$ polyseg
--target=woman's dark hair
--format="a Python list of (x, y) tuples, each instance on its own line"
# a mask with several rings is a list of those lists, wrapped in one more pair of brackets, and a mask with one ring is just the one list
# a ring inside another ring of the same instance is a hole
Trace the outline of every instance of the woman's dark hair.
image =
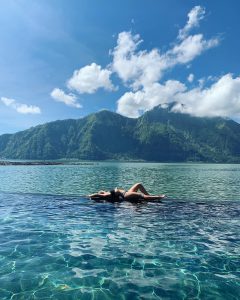
[(110, 192), (111, 196), (111, 201), (115, 201), (116, 199), (116, 194), (115, 190), (111, 190)]
[(119, 200), (119, 196), (118, 195), (115, 191), (116, 190), (110, 190), (110, 195), (106, 195), (96, 194), (91, 197), (91, 199), (96, 200), (105, 200), (109, 201), (114, 202)]

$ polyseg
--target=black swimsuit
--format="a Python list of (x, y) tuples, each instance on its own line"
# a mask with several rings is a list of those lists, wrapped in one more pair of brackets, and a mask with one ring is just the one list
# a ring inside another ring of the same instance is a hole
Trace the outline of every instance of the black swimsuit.
[(118, 192), (120, 193), (118, 197), (119, 199), (119, 201), (124, 201), (125, 197), (126, 191), (124, 192)]
[(111, 201), (116, 202), (116, 201), (121, 202), (119, 201), (124, 201), (126, 191), (122, 193), (123, 192), (118, 192), (118, 194), (114, 191), (116, 190), (110, 190), (111, 197)]

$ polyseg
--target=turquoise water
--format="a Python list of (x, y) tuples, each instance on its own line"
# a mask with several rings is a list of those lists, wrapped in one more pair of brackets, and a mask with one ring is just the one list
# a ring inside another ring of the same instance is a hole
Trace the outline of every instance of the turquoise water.
[[(240, 200), (239, 189), (240, 165), (157, 164), (109, 163), (97, 163), (93, 165), (79, 166), (36, 166), (0, 167), (0, 299), (239, 299), (240, 291)], [(130, 204), (97, 203), (79, 196), (99, 189), (115, 186), (129, 187), (131, 183), (141, 181), (153, 193), (168, 193), (169, 198), (161, 202)]]
[(168, 164), (146, 163), (96, 163), (91, 165), (30, 166), (5, 166), (0, 167), (0, 191), (8, 192), (31, 193), (62, 195), (85, 195), (100, 189), (104, 189), (108, 190), (113, 187), (119, 186), (128, 189), (134, 182), (142, 182), (151, 193), (166, 193), (170, 198), (181, 199), (227, 200), (240, 200), (240, 165), (208, 164)]

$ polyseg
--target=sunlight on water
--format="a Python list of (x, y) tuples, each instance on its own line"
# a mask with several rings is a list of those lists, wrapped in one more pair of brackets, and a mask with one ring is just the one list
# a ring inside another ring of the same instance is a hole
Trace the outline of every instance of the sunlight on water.
[(134, 205), (129, 203), (114, 204), (110, 203), (95, 203), (90, 200), (73, 197), (59, 196), (0, 194), (1, 203), (0, 210), (1, 227), (0, 242), (1, 246), (0, 255), (1, 262), (0, 277), (0, 299), (41, 299), (45, 298), (62, 299), (92, 299), (93, 295), (97, 299), (159, 299), (235, 299), (240, 293), (240, 269), (239, 224), (240, 202), (236, 201), (218, 202), (183, 202), (167, 200), (160, 202)]
[[(0, 167), (0, 299), (164, 299), (238, 299), (240, 292), (240, 200), (239, 193), (240, 165), (226, 165), (115, 163), (96, 163), (92, 165), (72, 166), (56, 166)], [(141, 181), (153, 193), (167, 193), (170, 197), (162, 202), (132, 204), (124, 202), (118, 204), (106, 203), (97, 203), (79, 196), (102, 188), (107, 189), (116, 186), (129, 187), (132, 183)]]

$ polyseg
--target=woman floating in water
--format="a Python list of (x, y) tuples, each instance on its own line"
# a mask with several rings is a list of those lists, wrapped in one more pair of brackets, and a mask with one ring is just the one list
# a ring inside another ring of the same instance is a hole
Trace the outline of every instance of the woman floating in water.
[(131, 187), (128, 191), (126, 191), (122, 189), (115, 188), (114, 190), (108, 191), (100, 191), (96, 193), (89, 195), (90, 198), (94, 200), (98, 200), (117, 201), (135, 201), (144, 200), (149, 201), (151, 200), (162, 199), (166, 197), (165, 195), (151, 195), (149, 194), (141, 183), (137, 183)]

